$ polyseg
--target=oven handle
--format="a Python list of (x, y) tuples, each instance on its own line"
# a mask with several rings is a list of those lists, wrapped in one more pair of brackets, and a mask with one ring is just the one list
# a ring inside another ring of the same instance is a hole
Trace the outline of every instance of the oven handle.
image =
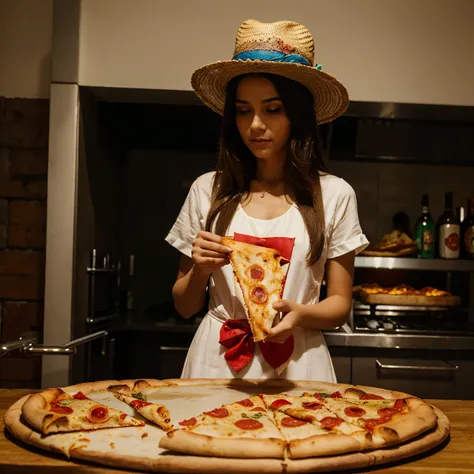
[(445, 362), (446, 366), (433, 366), (411, 365), (402, 365), (388, 364), (384, 364), (377, 359), (375, 361), (377, 369), (384, 370), (404, 370), (431, 371), (454, 372), (458, 371), (459, 367), (448, 362)]
[(172, 346), (160, 346), (159, 349), (161, 351), (170, 352), (187, 351), (190, 349), (186, 347)]

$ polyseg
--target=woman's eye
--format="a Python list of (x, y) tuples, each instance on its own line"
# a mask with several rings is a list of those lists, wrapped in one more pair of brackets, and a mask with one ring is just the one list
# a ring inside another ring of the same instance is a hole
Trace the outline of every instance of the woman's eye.
[(268, 107), (267, 112), (272, 113), (277, 113), (281, 111), (282, 109), (282, 107), (278, 106), (279, 107), (275, 107), (269, 108)]
[(236, 112), (238, 115), (245, 115), (249, 113), (251, 111), (248, 109), (237, 109)]

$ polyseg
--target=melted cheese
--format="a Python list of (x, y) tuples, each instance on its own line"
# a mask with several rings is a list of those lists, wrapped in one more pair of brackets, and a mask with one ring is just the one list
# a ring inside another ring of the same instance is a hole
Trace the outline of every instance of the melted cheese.
[(329, 431), (324, 429), (319, 425), (314, 424), (310, 423), (305, 423), (304, 425), (291, 427), (285, 426), (282, 424), (282, 420), (289, 415), (278, 410), (274, 410), (273, 414), (275, 422), (286, 440), (290, 441), (298, 439), (304, 439), (313, 436), (321, 435), (325, 435), (329, 433)]
[(269, 406), (276, 400), (283, 399), (291, 402), (291, 404), (282, 406), (277, 410), (294, 417), (298, 419), (308, 420), (312, 418), (314, 419), (310, 422), (320, 429), (327, 433), (330, 432), (347, 434), (351, 434), (362, 430), (361, 427), (351, 425), (343, 421), (341, 424), (331, 430), (327, 430), (321, 426), (321, 420), (328, 417), (333, 418), (337, 416), (337, 414), (329, 409), (324, 402), (321, 401), (322, 407), (314, 410), (304, 408), (303, 404), (306, 403), (319, 402), (319, 400), (314, 397), (301, 397), (282, 395), (265, 395), (264, 398), (266, 405)]
[[(207, 414), (203, 414), (198, 417), (196, 425), (183, 429), (201, 434), (217, 437), (248, 438), (259, 439), (272, 438), (283, 439), (282, 435), (271, 420), (260, 398), (252, 396), (251, 400), (255, 405), (251, 407), (246, 407), (236, 403), (223, 407), (229, 411), (229, 415), (223, 418), (216, 418)], [(245, 419), (253, 419), (259, 422), (263, 425), (261, 428), (248, 430), (242, 429), (235, 425), (235, 422)], [(255, 407), (259, 407), (264, 411), (252, 411)]]

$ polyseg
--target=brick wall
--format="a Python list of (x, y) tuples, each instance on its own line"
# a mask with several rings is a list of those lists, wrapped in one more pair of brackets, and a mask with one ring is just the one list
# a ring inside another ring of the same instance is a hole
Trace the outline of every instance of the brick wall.
[[(15, 340), (23, 331), (36, 330), (42, 333), (43, 321), (44, 269), (44, 260), (46, 225), (47, 161), (48, 152), (49, 101), (41, 99), (9, 99), (0, 97), (0, 312), (1, 330), (0, 339), (4, 341)], [(41, 357), (21, 358), (5, 356), (0, 359), (0, 387), (39, 387), (41, 374)]]

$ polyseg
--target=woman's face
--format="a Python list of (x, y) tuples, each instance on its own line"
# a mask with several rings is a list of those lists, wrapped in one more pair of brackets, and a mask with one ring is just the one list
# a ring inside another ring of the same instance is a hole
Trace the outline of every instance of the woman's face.
[(286, 149), (291, 135), (291, 124), (284, 110), (284, 106), (274, 85), (266, 78), (259, 76), (250, 76), (242, 79), (237, 86), (236, 95), (236, 124), (243, 141), (257, 159), (270, 159), (286, 156)]

